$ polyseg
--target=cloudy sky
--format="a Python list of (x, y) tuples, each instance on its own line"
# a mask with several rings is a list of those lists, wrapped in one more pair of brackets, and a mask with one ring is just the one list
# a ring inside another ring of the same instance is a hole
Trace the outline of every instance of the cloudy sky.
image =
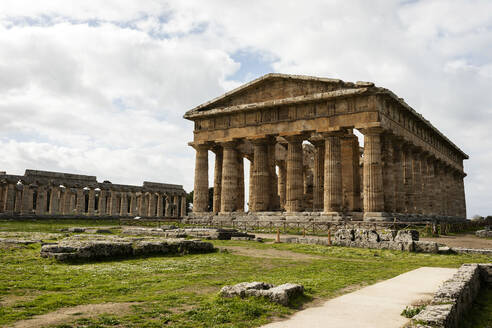
[(269, 72), (300, 74), (338, 78), (348, 81), (370, 81), (393, 90), (471, 156), (465, 165), (468, 214), (492, 215), (492, 49), (492, 1), (431, 1), (326, 1), (256, 1), (226, 0), (221, 1), (83, 0), (1, 0), (0, 5), (0, 170), (22, 175), (26, 168), (32, 168), (95, 175), (101, 180), (108, 179), (115, 183), (140, 184), (144, 180), (183, 184), (188, 191), (193, 187), (194, 151), (185, 144), (192, 139), (192, 123), (181, 118), (185, 111), (243, 83)]

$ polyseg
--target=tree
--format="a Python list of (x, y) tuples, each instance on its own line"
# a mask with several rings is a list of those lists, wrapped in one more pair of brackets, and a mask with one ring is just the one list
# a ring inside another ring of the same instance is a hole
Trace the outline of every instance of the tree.
[[(190, 212), (191, 212), (192, 208), (194, 193), (194, 191), (193, 190), (186, 194), (186, 203), (187, 213)], [(213, 193), (214, 188), (212, 187), (210, 187), (208, 191), (209, 193), (208, 206), (208, 210), (211, 211), (212, 211), (213, 207)]]

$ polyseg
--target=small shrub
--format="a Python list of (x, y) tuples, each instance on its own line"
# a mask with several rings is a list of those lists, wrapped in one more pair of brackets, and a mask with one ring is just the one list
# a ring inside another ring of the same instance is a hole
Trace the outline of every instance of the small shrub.
[(401, 315), (407, 318), (412, 318), (421, 312), (425, 307), (425, 306), (421, 305), (423, 306), (408, 306), (402, 311)]

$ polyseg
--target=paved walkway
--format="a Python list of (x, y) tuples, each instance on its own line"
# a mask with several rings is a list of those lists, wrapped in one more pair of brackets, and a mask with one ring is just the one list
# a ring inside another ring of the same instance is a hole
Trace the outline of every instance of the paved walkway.
[(310, 308), (297, 312), (288, 320), (272, 323), (262, 327), (269, 328), (280, 327), (284, 328), (303, 327), (315, 328), (319, 327), (342, 328), (375, 328), (400, 328), (410, 320), (400, 315), (405, 307), (413, 302), (424, 299), (430, 299), (441, 283), (451, 278), (457, 269), (423, 267), (403, 274), (394, 278), (372, 285), (351, 293), (329, 300), (319, 307)]

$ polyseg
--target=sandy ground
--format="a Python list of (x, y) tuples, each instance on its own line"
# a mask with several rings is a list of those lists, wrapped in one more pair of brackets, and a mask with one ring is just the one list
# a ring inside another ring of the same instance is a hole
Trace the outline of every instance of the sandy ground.
[(234, 254), (248, 256), (252, 257), (267, 258), (280, 258), (287, 259), (304, 260), (321, 259), (324, 257), (312, 255), (294, 252), (285, 250), (267, 249), (260, 250), (256, 248), (252, 248), (240, 246), (229, 246), (225, 247), (218, 247), (227, 250)]
[(130, 311), (131, 306), (138, 303), (102, 303), (100, 304), (93, 304), (81, 305), (73, 307), (60, 309), (46, 314), (35, 316), (30, 319), (18, 321), (6, 327), (19, 328), (35, 328), (71, 322), (82, 317), (92, 317), (107, 313), (108, 314), (118, 313), (119, 314)]
[(290, 318), (284, 321), (275, 322), (262, 327), (267, 328), (289, 328), (306, 327), (315, 328), (319, 327), (342, 328), (398, 328), (408, 323), (410, 320), (400, 315), (403, 309), (408, 305), (431, 299), (433, 294), (444, 281), (451, 278), (458, 269), (422, 267), (418, 269), (408, 272), (391, 279), (377, 283), (348, 294), (326, 301), (322, 306), (310, 308), (297, 312)]

